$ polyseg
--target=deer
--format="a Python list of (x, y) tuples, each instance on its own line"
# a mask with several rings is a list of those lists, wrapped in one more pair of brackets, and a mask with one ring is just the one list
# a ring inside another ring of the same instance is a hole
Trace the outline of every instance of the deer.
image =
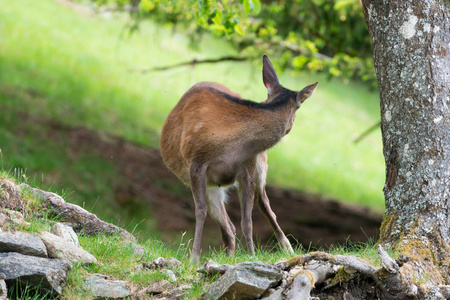
[(237, 187), (241, 211), (241, 227), (245, 240), (248, 253), (254, 255), (252, 212), (255, 200), (260, 210), (271, 226), (281, 247), (290, 254), (294, 254), (292, 246), (277, 222), (276, 215), (272, 210), (265, 190), (268, 167), (266, 151), (280, 141), (292, 128), (297, 111), (305, 100), (313, 94), (319, 82), (307, 86), (298, 92), (284, 88), (280, 83), (276, 72), (268, 57), (264, 54), (262, 76), (268, 95), (266, 100), (259, 102), (242, 99), (240, 95), (221, 84), (213, 82), (201, 82), (194, 85), (184, 94), (165, 120), (161, 133), (160, 144), (162, 158), (166, 166), (186, 185), (191, 188), (195, 205), (195, 230), (191, 256), (192, 261), (199, 261), (201, 246), (201, 239), (205, 219), (208, 213), (219, 226), (228, 256), (233, 255), (236, 247), (236, 230), (226, 211), (228, 190), (233, 187)]

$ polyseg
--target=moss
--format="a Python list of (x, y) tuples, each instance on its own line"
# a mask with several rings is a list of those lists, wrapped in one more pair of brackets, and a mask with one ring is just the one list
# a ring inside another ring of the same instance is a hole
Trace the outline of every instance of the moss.
[(305, 263), (304, 256), (302, 255), (297, 255), (295, 256), (294, 256), (288, 260), (287, 261), (287, 265), (290, 269), (291, 268), (298, 265), (303, 265), (304, 261)]
[(389, 213), (386, 213), (383, 218), (383, 220), (380, 227), (380, 243), (385, 243), (387, 238), (388, 239), (391, 236), (393, 224), (394, 224), (394, 220), (398, 219), (396, 214), (393, 215)]
[(345, 267), (343, 266), (341, 266), (335, 273), (335, 275), (331, 280), (330, 284), (327, 286), (334, 286), (339, 284), (340, 285), (344, 284), (344, 285), (352, 279), (354, 278), (354, 274), (348, 273), (345, 271)]
[(406, 243), (396, 247), (398, 251), (402, 254), (410, 257), (411, 259), (416, 260), (420, 260), (429, 259), (434, 262), (435, 261), (434, 256), (430, 248), (423, 244), (423, 242), (415, 239), (409, 239)]

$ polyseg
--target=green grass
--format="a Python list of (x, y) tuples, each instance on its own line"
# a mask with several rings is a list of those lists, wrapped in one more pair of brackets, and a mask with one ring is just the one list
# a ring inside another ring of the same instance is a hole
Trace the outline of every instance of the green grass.
[[(162, 72), (139, 73), (130, 70), (173, 64), (194, 58), (218, 57), (237, 53), (224, 41), (206, 35), (195, 51), (189, 47), (189, 38), (182, 32), (147, 22), (142, 25), (140, 31), (130, 36), (126, 34), (127, 17), (122, 15), (109, 19), (82, 11), (76, 11), (55, 1), (5, 0), (0, 11), (0, 79), (0, 145), (5, 169), (25, 168), (30, 177), (42, 178), (49, 184), (54, 178), (58, 189), (69, 189), (69, 200), (79, 203), (110, 220), (122, 219), (124, 224), (129, 224), (129, 220), (117, 215), (121, 208), (107, 206), (108, 199), (113, 194), (110, 188), (117, 177), (112, 164), (98, 157), (85, 157), (75, 162), (59, 149), (58, 143), (44, 139), (45, 126), (23, 125), (19, 112), (24, 110), (44, 118), (52, 118), (64, 124), (86, 126), (94, 130), (114, 133), (140, 145), (158, 147), (159, 135), (164, 119), (183, 93), (195, 82), (206, 80), (221, 82), (240, 93), (243, 97), (259, 101), (264, 99), (266, 93), (261, 78), (261, 62), (229, 63), (180, 68)], [(304, 190), (382, 211), (384, 207), (382, 191), (384, 180), (384, 164), (379, 130), (357, 145), (352, 142), (355, 137), (379, 119), (378, 94), (354, 83), (346, 84), (337, 80), (329, 81), (324, 74), (291, 74), (287, 72), (280, 76), (280, 80), (287, 88), (298, 89), (316, 81), (320, 83), (315, 95), (306, 102), (298, 113), (293, 130), (269, 154), (269, 169), (268, 182), (279, 186)], [(16, 125), (33, 127), (35, 134), (18, 138), (8, 129)], [(134, 222), (143, 228), (152, 225), (140, 223), (144, 215), (136, 217)]]

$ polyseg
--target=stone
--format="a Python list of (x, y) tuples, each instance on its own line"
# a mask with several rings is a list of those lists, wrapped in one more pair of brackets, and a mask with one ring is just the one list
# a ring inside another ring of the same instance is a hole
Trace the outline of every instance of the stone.
[(51, 227), (50, 232), (58, 236), (68, 243), (71, 243), (78, 247), (81, 247), (77, 235), (72, 228), (72, 227), (66, 225), (62, 223), (57, 222)]
[(31, 256), (10, 252), (8, 253), (0, 253), (0, 273), (4, 274), (5, 280), (8, 286), (15, 286), (19, 282), (20, 286), (26, 286), (27, 289), (35, 289), (43, 294), (49, 293), (52, 295), (60, 295), (68, 273), (71, 267), (69, 262), (57, 259), (51, 259), (33, 256)]
[(82, 288), (87, 291), (93, 296), (102, 298), (115, 299), (128, 297), (132, 294), (127, 287), (127, 282), (119, 280), (112, 280), (108, 278), (108, 276), (101, 274), (94, 274), (87, 278)]
[(134, 244), (134, 255), (139, 256), (141, 257), (145, 255), (146, 256), (147, 256), (151, 257), (152, 256), (149, 252), (149, 251), (143, 248), (143, 247), (136, 244)]
[(154, 265), (156, 269), (162, 269), (167, 267), (168, 265), (168, 261), (167, 259), (162, 257), (160, 257), (156, 258), (153, 262), (153, 266)]
[(21, 198), (21, 194), (19, 188), (11, 181), (4, 179), (0, 179), (0, 208), (7, 208), (12, 210), (23, 211), (23, 202)]
[(97, 262), (96, 258), (91, 254), (80, 247), (76, 246), (72, 242), (64, 240), (64, 239), (49, 232), (39, 232), (39, 235), (44, 243), (47, 249), (48, 255), (51, 257), (63, 259), (67, 260), (70, 262), (74, 263), (78, 262), (86, 264), (95, 263)]
[(234, 267), (231, 265), (226, 264), (220, 265), (210, 259), (209, 259), (205, 261), (205, 262), (201, 267), (197, 269), (197, 272), (205, 275), (208, 277), (218, 274), (222, 275), (229, 269)]
[(0, 300), (7, 300), (7, 286), (5, 280), (6, 276), (4, 275), (6, 274), (0, 273)]
[(170, 282), (167, 280), (161, 280), (159, 281), (153, 282), (141, 292), (147, 295), (160, 294), (166, 292), (170, 286)]
[(175, 269), (181, 265), (182, 263), (178, 260), (172, 257), (171, 256), (168, 260), (168, 265), (171, 269)]
[(210, 285), (207, 292), (204, 294), (203, 299), (234, 299), (238, 300), (243, 299), (258, 299), (263, 295), (265, 291), (279, 283), (283, 276), (283, 272), (274, 266), (259, 262), (245, 262), (236, 265), (236, 266), (227, 270), (224, 275)]
[(177, 280), (175, 273), (171, 270), (170, 269), (166, 269), (161, 272), (167, 276), (169, 281), (172, 282), (176, 282)]
[(7, 217), (7, 221), (15, 227), (20, 226), (25, 227), (29, 227), (30, 225), (30, 223), (25, 221), (24, 218), (23, 214), (18, 211), (9, 209), (8, 208), (4, 208), (4, 213), (5, 213)]
[(267, 296), (260, 299), (263, 300), (280, 300), (284, 299), (283, 292), (283, 288), (278, 288)]
[(15, 252), (20, 253), (26, 255), (42, 257), (47, 257), (47, 252), (46, 248), (44, 244), (39, 237), (32, 234), (20, 232), (9, 233), (7, 232), (0, 232), (0, 252)]

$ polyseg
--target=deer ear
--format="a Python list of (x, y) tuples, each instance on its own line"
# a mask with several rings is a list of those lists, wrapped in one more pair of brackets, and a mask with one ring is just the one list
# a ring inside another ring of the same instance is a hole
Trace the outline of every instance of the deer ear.
[(297, 94), (297, 100), (298, 106), (299, 106), (314, 93), (315, 90), (318, 85), (318, 82), (314, 83), (314, 84), (307, 86), (299, 92)]
[(277, 75), (269, 59), (265, 54), (263, 57), (263, 82), (268, 91), (269, 96), (273, 90), (280, 85), (279, 84), (279, 83)]

